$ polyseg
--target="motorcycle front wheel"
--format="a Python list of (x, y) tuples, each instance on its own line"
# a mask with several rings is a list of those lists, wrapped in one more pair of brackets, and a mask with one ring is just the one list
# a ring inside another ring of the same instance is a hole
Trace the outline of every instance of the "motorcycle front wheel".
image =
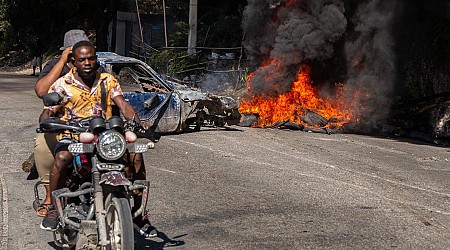
[(106, 205), (106, 229), (108, 239), (110, 242), (110, 250), (134, 250), (134, 235), (132, 218), (131, 211), (128, 201), (126, 198), (113, 197), (112, 199), (106, 199), (110, 201)]

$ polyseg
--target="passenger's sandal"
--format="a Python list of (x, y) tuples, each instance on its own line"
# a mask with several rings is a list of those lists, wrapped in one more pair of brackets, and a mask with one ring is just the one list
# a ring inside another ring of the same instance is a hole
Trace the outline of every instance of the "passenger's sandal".
[(40, 217), (44, 217), (46, 216), (48, 211), (51, 206), (51, 204), (41, 204), (36, 211), (37, 216)]

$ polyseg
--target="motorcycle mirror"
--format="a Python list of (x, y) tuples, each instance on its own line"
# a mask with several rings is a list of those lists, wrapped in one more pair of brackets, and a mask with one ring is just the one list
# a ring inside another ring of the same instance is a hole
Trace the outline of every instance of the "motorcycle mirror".
[(54, 92), (53, 93), (49, 93), (44, 95), (43, 98), (43, 102), (45, 106), (54, 106), (60, 104), (63, 99), (58, 93)]
[(155, 95), (151, 97), (144, 102), (144, 109), (150, 110), (154, 108), (160, 104), (160, 100), (158, 96), (159, 95)]

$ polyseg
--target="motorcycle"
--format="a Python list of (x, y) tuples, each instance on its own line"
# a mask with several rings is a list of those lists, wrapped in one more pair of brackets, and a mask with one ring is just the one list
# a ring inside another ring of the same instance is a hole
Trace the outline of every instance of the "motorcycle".
[[(128, 163), (122, 159), (132, 153), (143, 153), (154, 147), (154, 142), (159, 141), (159, 135), (149, 130), (144, 130), (134, 122), (134, 117), (129, 121), (125, 121), (120, 117), (114, 116), (107, 120), (101, 117), (92, 117), (79, 121), (62, 122), (55, 117), (41, 122), (37, 132), (44, 133), (66, 131), (74, 138), (79, 138), (71, 143), (68, 147), (69, 152), (73, 154), (73, 161), (63, 189), (59, 189), (52, 192), (53, 202), (59, 216), (59, 225), (53, 233), (55, 245), (67, 249), (134, 249), (133, 218), (143, 214), (146, 210), (149, 185), (149, 180), (128, 180), (125, 171)], [(57, 93), (44, 95), (44, 105), (49, 106), (58, 104), (61, 100)], [(33, 205), (35, 211), (43, 201), (39, 196), (38, 188), (43, 183), (37, 182), (34, 187), (35, 198)], [(158, 96), (145, 101), (143, 109), (150, 109), (159, 104)], [(133, 192), (141, 192), (141, 206), (131, 213), (136, 203)], [(152, 140), (147, 144), (136, 142), (138, 138), (146, 138)]]

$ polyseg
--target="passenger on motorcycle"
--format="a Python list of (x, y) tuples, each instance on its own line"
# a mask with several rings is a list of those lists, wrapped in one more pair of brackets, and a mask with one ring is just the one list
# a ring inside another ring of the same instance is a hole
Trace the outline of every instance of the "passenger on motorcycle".
[[(61, 54), (59, 58), (50, 60), (44, 67), (39, 76), (35, 86), (35, 92), (38, 97), (41, 98), (47, 93), (51, 85), (59, 78), (67, 74), (74, 66), (72, 62), (72, 46), (79, 41), (89, 41), (89, 38), (83, 30), (76, 29), (67, 31), (64, 36), (63, 46), (60, 48)], [(36, 212), (39, 217), (43, 217), (46, 215), (51, 203), (49, 187), (49, 176), (54, 158), (53, 153), (55, 146), (57, 143), (56, 135), (49, 133), (37, 133), (34, 148), (34, 155), (36, 167), (42, 183), (45, 189), (45, 197), (42, 202), (37, 208)], [(105, 71), (100, 65), (97, 71), (101, 73)]]
[[(139, 125), (140, 121), (133, 107), (125, 100), (119, 83), (115, 77), (107, 73), (98, 73), (96, 70), (96, 51), (94, 45), (87, 41), (82, 41), (77, 43), (73, 47), (73, 63), (75, 67), (67, 74), (63, 77), (58, 79), (49, 89), (49, 93), (55, 92), (64, 97), (63, 102), (57, 106), (45, 107), (40, 117), (40, 121), (51, 117), (57, 112), (61, 110), (65, 113), (61, 119), (63, 122), (71, 119), (79, 120), (93, 116), (102, 116), (106, 119), (110, 118), (112, 114), (112, 106), (116, 105), (128, 121), (134, 118)], [(68, 149), (69, 139), (62, 133), (58, 135), (58, 142), (55, 148), (55, 159), (50, 174), (50, 181), (49, 190), (50, 192), (63, 187), (65, 174), (72, 161), (72, 156)], [(142, 154), (134, 154), (132, 164), (132, 173), (128, 173), (133, 176), (135, 180), (146, 179), (146, 173)], [(56, 208), (51, 207), (41, 224), (41, 228), (48, 230), (55, 230), (58, 224)], [(140, 233), (146, 236), (150, 236), (150, 231), (154, 229), (149, 223), (146, 216), (139, 216), (133, 221), (141, 229)], [(102, 104), (102, 84), (107, 94), (106, 103)], [(141, 204), (136, 204), (135, 208), (139, 208)], [(146, 128), (146, 124), (142, 123), (142, 127)], [(104, 104), (106, 110), (101, 110)], [(140, 201), (140, 199), (135, 199), (135, 201)]]

